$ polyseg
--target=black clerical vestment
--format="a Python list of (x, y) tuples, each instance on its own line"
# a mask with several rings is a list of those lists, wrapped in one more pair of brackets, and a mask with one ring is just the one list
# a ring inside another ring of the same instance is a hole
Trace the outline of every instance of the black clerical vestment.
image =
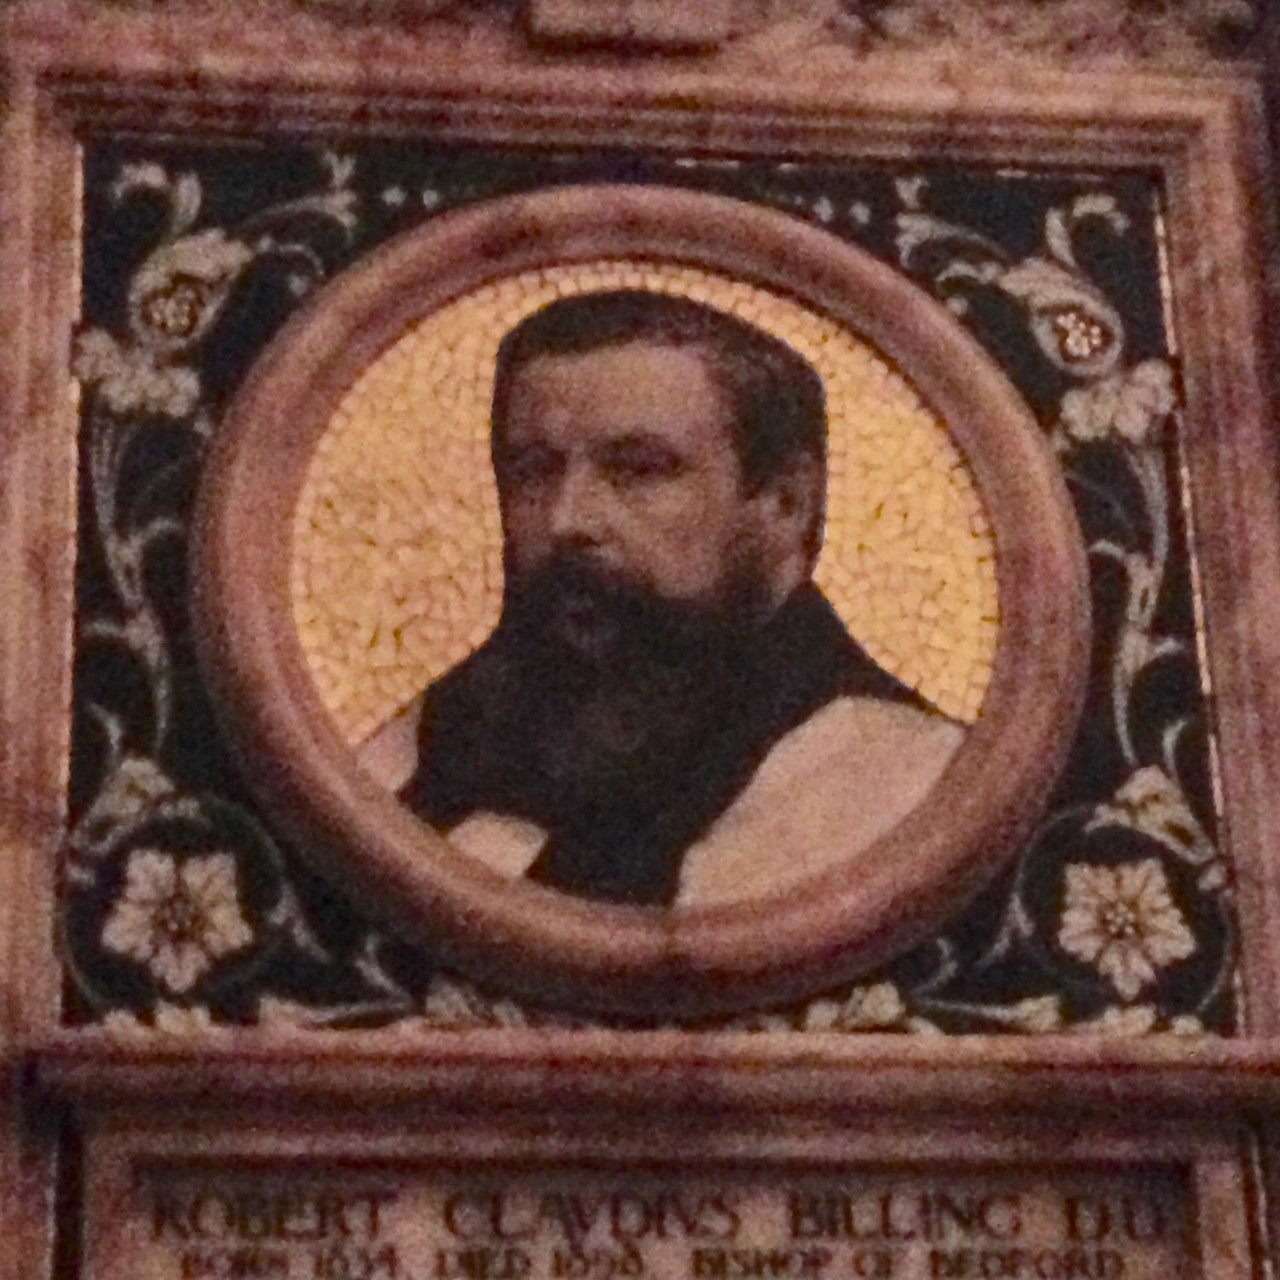
[[(542, 884), (582, 897), (641, 905), (670, 905), (676, 897), (683, 854), (729, 806), (778, 740), (839, 697), (882, 699), (931, 710), (919, 695), (873, 661), (849, 634), (819, 589), (811, 584), (797, 591), (758, 632), (737, 647), (710, 715), (677, 747), (634, 762), (625, 776), (591, 794), (568, 794), (540, 761), (537, 742), (522, 734), (502, 696), (504, 684), (517, 702), (520, 664), (501, 628), (469, 658), (430, 686), (423, 701), (418, 768), (400, 793), (402, 801), (445, 833), (474, 813), (490, 812), (528, 819), (545, 829), (549, 837), (525, 874)], [(489, 672), (477, 694), (477, 673)]]

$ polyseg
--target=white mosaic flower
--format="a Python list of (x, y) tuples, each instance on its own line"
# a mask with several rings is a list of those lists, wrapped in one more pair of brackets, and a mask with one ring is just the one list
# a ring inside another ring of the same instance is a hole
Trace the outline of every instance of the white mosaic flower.
[(215, 1023), (208, 1008), (203, 1006), (187, 1007), (159, 1001), (153, 1009), (150, 1023), (130, 1011), (111, 1010), (104, 1014), (100, 1025), (111, 1034), (120, 1037), (152, 1037), (157, 1033), (180, 1037), (197, 1038), (226, 1033), (227, 1029)]
[(153, 1025), (156, 1032), (179, 1037), (202, 1037), (224, 1031), (213, 1022), (210, 1011), (204, 1006), (179, 1006), (160, 1001), (153, 1011)]
[(198, 405), (201, 383), (196, 372), (182, 365), (159, 365), (148, 352), (129, 346), (123, 346), (104, 330), (94, 329), (81, 334), (75, 348), (74, 373), (87, 386), (95, 386), (109, 409), (119, 415), (137, 413), (178, 419), (188, 416)]
[(421, 1024), (426, 1026), (462, 1028), (473, 1027), (522, 1027), (530, 1025), (530, 1017), (510, 1000), (491, 1000), (467, 984), (438, 976), (433, 981), (424, 1001)]
[(1073, 1034), (1119, 1037), (1145, 1036), (1157, 1032), (1158, 1012), (1153, 1004), (1106, 1007), (1097, 1017), (1073, 1025), (1070, 1029)]
[(1065, 952), (1097, 969), (1125, 1000), (1132, 1000), (1157, 978), (1160, 969), (1191, 956), (1196, 950), (1195, 940), (1171, 895), (1165, 873), (1157, 859), (1113, 865), (1070, 864), (1065, 868), (1066, 900), (1057, 942)]
[(1123, 320), (1104, 295), (1072, 266), (1046, 258), (1030, 258), (998, 274), (996, 282), (1000, 289), (1022, 302), (1029, 310), (1031, 331), (1044, 354), (1060, 368), (1076, 377), (1087, 376), (1101, 378), (1114, 372), (1123, 351)]
[(1043, 1034), (1061, 1029), (1064, 1021), (1059, 997), (1051, 995), (1023, 998), (1008, 1009), (1009, 1021), (1018, 1029), (1026, 1032)]
[(1154, 443), (1162, 424), (1176, 404), (1171, 367), (1165, 361), (1149, 360), (1127, 371), (1109, 376), (1090, 386), (1069, 391), (1063, 398), (1061, 408), (1062, 423), (1068, 437), (1079, 444), (1117, 437), (1134, 445)]
[(103, 1015), (100, 1025), (112, 1035), (120, 1037), (138, 1036), (150, 1034), (150, 1029), (134, 1013), (124, 1010), (109, 1010)]
[(146, 965), (161, 985), (178, 995), (191, 989), (216, 961), (251, 944), (254, 934), (242, 913), (237, 892), (235, 859), (228, 853), (215, 853), (178, 860), (160, 850), (145, 848), (130, 853), (124, 889), (115, 903), (103, 929), (102, 942), (107, 949)]
[(1095, 812), (1094, 821), (1100, 824), (1112, 824), (1130, 828), (1163, 845), (1177, 856), (1200, 865), (1211, 863), (1217, 857), (1214, 845), (1191, 809), (1180, 787), (1164, 770), (1156, 766), (1144, 766), (1134, 771), (1115, 792), (1110, 803), (1099, 805)]
[(171, 353), (188, 348), (206, 334), (223, 309), (236, 278), (255, 256), (254, 248), (216, 227), (169, 241), (154, 252), (135, 273), (129, 295), (129, 323), (137, 340), (148, 346), (154, 346)]
[(811, 1004), (804, 1013), (804, 1030), (843, 1032), (894, 1028), (902, 1024), (907, 1015), (907, 1009), (897, 988), (889, 983), (879, 983), (868, 987), (856, 987), (845, 1000), (820, 1000)]

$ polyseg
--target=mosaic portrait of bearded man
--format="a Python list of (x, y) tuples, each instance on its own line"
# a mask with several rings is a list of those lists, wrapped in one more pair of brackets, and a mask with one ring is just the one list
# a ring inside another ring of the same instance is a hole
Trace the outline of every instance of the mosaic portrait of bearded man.
[(816, 873), (870, 844), (902, 820), (933, 787), (963, 739), (964, 727), (874, 661), (852, 636), (812, 578), (825, 531), (827, 423), (823, 380), (789, 344), (733, 314), (686, 297), (632, 289), (560, 297), (522, 320), (498, 346), (491, 420), (491, 449), (502, 531), (504, 582), (500, 620), (487, 640), (428, 687), (375, 751), (407, 760), (398, 796), (458, 848), (501, 873), (591, 900), (660, 907), (736, 901)]

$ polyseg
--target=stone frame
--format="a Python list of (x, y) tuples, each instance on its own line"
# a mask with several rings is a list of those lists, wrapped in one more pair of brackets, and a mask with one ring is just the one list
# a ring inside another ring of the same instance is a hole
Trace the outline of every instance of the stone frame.
[(501, 1124), (474, 1118), (466, 1121), (429, 1108), (414, 1111), (411, 1135), (383, 1119), (354, 1128), (297, 1119), (265, 1130), (240, 1122), (198, 1131), (158, 1128), (127, 1112), (109, 1112), (95, 1119), (86, 1137), (87, 1222), (84, 1257), (93, 1274), (110, 1278), (138, 1273), (129, 1267), (131, 1217), (137, 1218), (138, 1191), (151, 1179), (172, 1171), (269, 1170), (285, 1179), (305, 1179), (309, 1166), (396, 1171), (460, 1181), (469, 1176), (537, 1176), (538, 1171), (582, 1167), (607, 1186), (610, 1175), (639, 1167), (691, 1178), (767, 1172), (784, 1180), (797, 1173), (838, 1176), (846, 1170), (911, 1171), (943, 1177), (1013, 1166), (1041, 1174), (1072, 1170), (1131, 1176), (1137, 1189), (1156, 1170), (1183, 1183), (1191, 1221), (1178, 1223), (1190, 1257), (1188, 1271), (1222, 1280), (1246, 1280), (1252, 1273), (1249, 1218), (1239, 1132), (1156, 1123), (1144, 1127), (1092, 1124), (1070, 1129), (1046, 1123), (1054, 1141), (1051, 1149), (1008, 1124), (996, 1122), (979, 1132), (945, 1120), (933, 1123), (818, 1114), (790, 1119), (785, 1131), (764, 1134), (751, 1118), (717, 1117), (706, 1127), (643, 1113), (611, 1118), (607, 1132), (594, 1115), (509, 1116)]
[[(199, 1104), (219, 1094), (224, 1117), (240, 1105), (364, 1104), (385, 1117), (409, 1115), (425, 1097), (437, 1105), (562, 1102), (604, 1116), (637, 1106), (739, 1108), (749, 1141), (776, 1126), (778, 1117), (860, 1111), (872, 1102), (899, 1116), (926, 1113), (983, 1131), (1001, 1113), (1113, 1116), (1118, 1112), (1222, 1122), (1243, 1110), (1266, 1127), (1280, 1097), (1280, 938), (1272, 926), (1280, 903), (1280, 765), (1270, 726), (1280, 722), (1280, 541), (1264, 282), (1270, 245), (1265, 125), (1258, 89), (1245, 78), (1176, 79), (1138, 73), (1011, 72), (896, 58), (869, 65), (862, 80), (792, 84), (615, 57), (552, 60), (499, 39), (470, 44), (447, 25), (410, 33), (379, 27), (355, 33), (294, 16), (106, 11), (32, 6), (8, 14), (3, 38), (6, 109), (0, 133), (0, 318), (10, 338), (1, 354), (5, 469), (0, 477), (0, 598), (4, 598), (0, 719), (8, 754), (0, 785), (7, 856), (0, 877), (7, 994), (0, 1037), (10, 1090), (0, 1094), (0, 1214), (6, 1240), (0, 1275), (29, 1280), (45, 1271), (56, 1116), (86, 1118), (109, 1106), (197, 1129), (212, 1118)], [(573, 1032), (441, 1033), (397, 1050), (340, 1036), (271, 1037), (220, 1031), (198, 1041), (134, 1040), (58, 1027), (59, 966), (51, 929), (64, 816), (74, 543), (75, 406), (66, 380), (77, 305), (76, 138), (103, 126), (148, 131), (408, 134), (422, 127), (455, 139), (588, 141), (603, 134), (638, 145), (777, 156), (791, 153), (906, 158), (939, 153), (989, 164), (1140, 168), (1163, 176), (1169, 203), (1170, 275), (1181, 340), (1188, 423), (1185, 445), (1221, 750), (1225, 845), (1238, 874), (1244, 1035), (1228, 1042), (998, 1037), (905, 1045), (880, 1037), (771, 1045), (729, 1034)]]
[[(783, 218), (704, 195), (583, 187), (493, 202), (389, 243), (315, 299), (275, 341), (225, 417), (205, 469), (192, 546), (197, 630), (228, 733), (250, 758), (273, 761), (259, 772), (269, 807), (304, 829), (340, 884), (373, 898), (383, 912), (501, 985), (571, 1003), (647, 1016), (700, 1015), (855, 975), (956, 907), (1007, 855), (1047, 792), (1078, 712), (1088, 655), (1089, 607), (1084, 559), (1071, 504), (1051, 465), (1038, 427), (948, 315), (885, 269)], [(337, 400), (373, 356), (416, 316), (501, 272), (614, 255), (660, 255), (779, 287), (847, 321), (905, 370), (959, 442), (987, 499), (1000, 562), (1002, 641), (982, 719), (971, 731), (972, 744), (916, 813), (838, 871), (769, 899), (769, 929), (761, 931), (760, 902), (751, 900), (655, 920), (625, 908), (590, 906), (475, 875), (427, 830), (352, 773), (345, 745), (332, 740), (300, 657), (286, 592), (293, 507), (316, 442)]]

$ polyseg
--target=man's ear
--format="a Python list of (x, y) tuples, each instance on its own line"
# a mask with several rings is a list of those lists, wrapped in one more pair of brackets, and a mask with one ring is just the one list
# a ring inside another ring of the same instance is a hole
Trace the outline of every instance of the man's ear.
[(755, 499), (760, 517), (759, 534), (763, 565), (777, 605), (811, 576), (825, 496), (823, 470), (818, 461), (805, 453), (789, 460), (758, 492)]

